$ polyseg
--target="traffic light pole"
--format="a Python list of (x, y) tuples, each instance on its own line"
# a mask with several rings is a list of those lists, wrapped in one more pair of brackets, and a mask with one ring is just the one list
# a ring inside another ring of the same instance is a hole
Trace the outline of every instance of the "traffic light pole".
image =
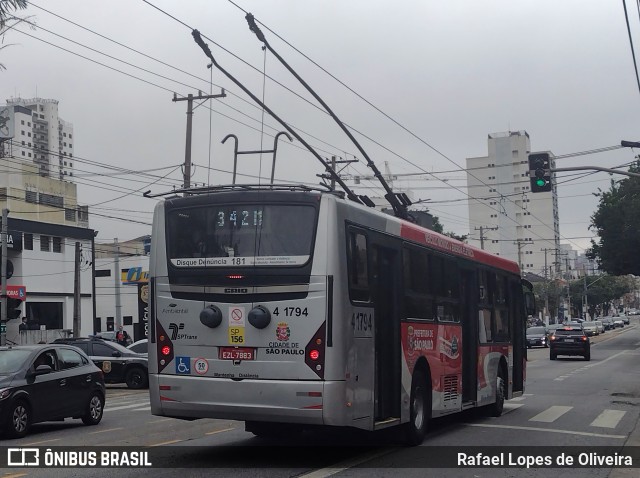
[(601, 171), (616, 174), (624, 175), (632, 177), (640, 177), (640, 173), (636, 173), (627, 171), (622, 171), (615, 169), (606, 168), (595, 166), (580, 166), (578, 167), (556, 168), (548, 170), (551, 172), (577, 171), (584, 170), (590, 170)]
[(9, 210), (5, 208), (2, 211), (1, 245), (2, 257), (0, 271), (1, 278), (0, 289), (1, 306), (0, 313), (0, 346), (6, 346), (7, 305), (7, 254), (8, 217)]

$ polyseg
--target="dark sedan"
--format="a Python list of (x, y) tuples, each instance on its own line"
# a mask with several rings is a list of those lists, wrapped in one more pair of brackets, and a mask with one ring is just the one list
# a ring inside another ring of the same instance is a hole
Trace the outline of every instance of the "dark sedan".
[(104, 379), (106, 383), (125, 383), (129, 388), (136, 389), (144, 388), (148, 386), (148, 359), (146, 355), (136, 353), (114, 342), (105, 341), (97, 338), (66, 338), (64, 339), (56, 339), (53, 343), (64, 343), (79, 348), (87, 354), (91, 359), (104, 373)]
[(526, 330), (526, 335), (527, 347), (540, 346), (544, 347), (548, 347), (549, 341), (549, 333), (546, 327), (540, 326), (534, 326), (536, 327), (531, 327)]
[(583, 356), (585, 360), (590, 361), (590, 341), (584, 330), (581, 326), (572, 325), (568, 325), (556, 330), (550, 339), (550, 359), (555, 361), (558, 355), (579, 355)]
[(0, 347), (0, 429), (11, 437), (25, 437), (33, 423), (48, 421), (60, 421), (66, 418), (78, 418), (88, 425), (96, 425), (101, 421), (105, 402), (105, 386), (102, 371), (82, 352), (70, 346), (59, 344), (44, 344), (42, 345)]

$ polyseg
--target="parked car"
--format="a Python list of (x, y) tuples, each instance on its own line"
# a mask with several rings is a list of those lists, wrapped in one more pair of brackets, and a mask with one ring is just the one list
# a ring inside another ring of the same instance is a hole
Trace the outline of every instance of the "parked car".
[(526, 329), (526, 339), (528, 348), (535, 346), (539, 346), (548, 347), (549, 336), (547, 328), (543, 326), (536, 326), (534, 327), (530, 327)]
[(66, 418), (80, 418), (87, 425), (97, 425), (102, 419), (105, 401), (105, 384), (102, 371), (81, 351), (65, 344), (39, 344), (37, 345), (0, 347), (0, 430), (12, 437), (20, 438), (27, 435), (32, 424), (47, 421), (60, 421)]
[(630, 324), (630, 320), (628, 315), (624, 315), (626, 316), (621, 317), (622, 321), (623, 321), (624, 325), (628, 325)]
[(603, 322), (600, 320), (595, 320), (596, 326), (597, 326), (598, 334), (603, 333), (605, 332), (605, 328)]
[(148, 339), (143, 339), (138, 341), (137, 341), (129, 345), (127, 348), (128, 349), (136, 353), (143, 354), (148, 354)]
[(598, 326), (595, 321), (588, 321), (582, 323), (582, 326), (587, 336), (594, 336), (599, 335)]
[(583, 328), (579, 326), (571, 325), (567, 325), (562, 328), (557, 329), (550, 339), (550, 359), (555, 361), (558, 355), (579, 355), (583, 356), (585, 360), (590, 361), (590, 341)]
[(618, 317), (613, 320), (613, 324), (614, 328), (622, 328), (624, 327), (624, 323), (622, 319)]
[(107, 341), (94, 337), (92, 338), (66, 338), (56, 339), (53, 343), (65, 343), (79, 348), (85, 352), (91, 359), (104, 373), (104, 379), (106, 383), (125, 383), (129, 388), (136, 389), (144, 388), (148, 386), (148, 358), (144, 355), (138, 354), (114, 342)]
[(606, 330), (612, 330), (614, 327), (613, 322), (613, 318), (607, 316), (602, 318), (602, 321)]
[[(117, 331), (106, 331), (104, 332), (99, 332), (94, 335), (90, 335), (89, 338), (98, 338), (109, 341), (113, 342), (117, 342), (116, 335)], [(132, 337), (127, 337), (127, 346), (131, 344), (134, 341), (130, 338)]]

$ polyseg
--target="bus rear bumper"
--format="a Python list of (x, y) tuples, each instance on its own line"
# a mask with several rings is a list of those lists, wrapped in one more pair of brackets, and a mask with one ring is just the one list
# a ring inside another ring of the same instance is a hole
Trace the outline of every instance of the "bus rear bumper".
[(149, 383), (151, 402), (151, 414), (186, 419), (208, 418), (225, 419), (244, 421), (267, 421), (287, 423), (301, 423), (314, 425), (331, 424), (342, 421), (343, 417), (325, 417), (324, 403), (332, 403), (336, 404), (344, 402), (345, 383), (341, 381), (306, 381), (262, 380), (250, 379), (234, 380), (227, 378), (219, 378), (149, 374)]

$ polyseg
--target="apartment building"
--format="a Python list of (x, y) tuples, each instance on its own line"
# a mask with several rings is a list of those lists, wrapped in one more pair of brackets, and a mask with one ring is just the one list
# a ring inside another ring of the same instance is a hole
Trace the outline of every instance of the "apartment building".
[[(559, 273), (561, 264), (559, 260), (560, 246), (559, 219), (556, 181), (552, 173), (552, 191), (532, 194), (530, 187), (528, 156), (531, 152), (530, 137), (526, 131), (511, 131), (488, 134), (488, 152), (486, 156), (467, 158), (466, 162), (468, 189), (470, 198), (468, 207), (470, 236), (468, 243), (520, 263), (522, 270), (550, 278)], [(550, 153), (551, 169), (555, 167), (554, 155)]]

